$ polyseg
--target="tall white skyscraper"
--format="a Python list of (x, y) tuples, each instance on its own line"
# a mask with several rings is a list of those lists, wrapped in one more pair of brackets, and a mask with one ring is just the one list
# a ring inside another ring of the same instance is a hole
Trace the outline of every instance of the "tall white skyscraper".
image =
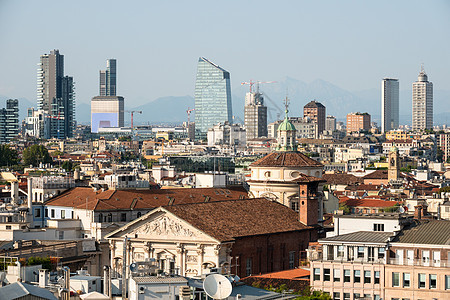
[(412, 94), (412, 129), (416, 130), (433, 129), (433, 83), (428, 81), (428, 77), (424, 70), (422, 65), (422, 67), (418, 77), (418, 80), (412, 84), (413, 91)]
[(381, 109), (382, 115), (382, 120), (381, 129), (382, 133), (398, 128), (399, 124), (399, 83), (398, 79), (388, 78), (384, 78), (382, 81), (382, 105)]

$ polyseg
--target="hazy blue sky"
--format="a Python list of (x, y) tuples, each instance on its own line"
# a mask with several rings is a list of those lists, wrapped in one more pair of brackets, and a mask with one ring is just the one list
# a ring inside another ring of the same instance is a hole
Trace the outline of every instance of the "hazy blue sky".
[(436, 89), (450, 89), (450, 1), (328, 1), (102, 1), (14, 1), (0, 0), (0, 95), (18, 98), (25, 97), (34, 102), (36, 98), (36, 70), (40, 55), (57, 48), (65, 57), (65, 73), (75, 77), (78, 102), (89, 102), (91, 97), (98, 94), (98, 71), (105, 68), (107, 58), (118, 58), (118, 93), (126, 97), (129, 106), (142, 104), (162, 96), (193, 95), (198, 56), (205, 56), (231, 72), (232, 88), (249, 79), (280, 80), (287, 76), (308, 82), (320, 78), (352, 91), (379, 88), (381, 79), (387, 76), (400, 78), (400, 89), (408, 89), (416, 78), (422, 62)]

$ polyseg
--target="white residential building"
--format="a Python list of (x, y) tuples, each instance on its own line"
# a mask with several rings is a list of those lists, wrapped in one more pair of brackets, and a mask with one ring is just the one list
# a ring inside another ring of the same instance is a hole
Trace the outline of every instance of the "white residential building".
[(422, 68), (417, 81), (413, 83), (412, 108), (412, 129), (416, 130), (433, 129), (433, 83), (428, 81), (428, 77), (423, 68)]

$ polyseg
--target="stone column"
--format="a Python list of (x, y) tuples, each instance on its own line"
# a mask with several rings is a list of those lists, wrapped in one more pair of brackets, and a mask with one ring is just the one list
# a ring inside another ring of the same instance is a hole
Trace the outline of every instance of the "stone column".
[(204, 249), (204, 245), (200, 244), (197, 244), (197, 251), (198, 271), (198, 275), (201, 276), (202, 274), (202, 270)]
[(150, 259), (151, 257), (152, 259), (152, 252), (153, 250), (151, 242), (148, 242), (144, 244), (144, 250), (146, 254), (146, 257)]
[(184, 261), (185, 263), (184, 256), (184, 251), (183, 246), (181, 243), (177, 243), (177, 249), (176, 247), (177, 256), (177, 260), (179, 264), (180, 271), (179, 271), (181, 276), (185, 276), (185, 270)]

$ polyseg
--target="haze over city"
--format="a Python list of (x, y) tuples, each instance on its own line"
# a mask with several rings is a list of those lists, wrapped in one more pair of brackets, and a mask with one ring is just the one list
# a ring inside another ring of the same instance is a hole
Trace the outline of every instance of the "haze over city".
[[(160, 97), (193, 95), (194, 91), (197, 60), (199, 56), (207, 57), (230, 72), (232, 93), (244, 97), (240, 83), (251, 79), (282, 81), (288, 77), (309, 83), (319, 78), (351, 92), (380, 89), (380, 80), (385, 77), (399, 78), (401, 108), (410, 112), (411, 98), (401, 91), (411, 91), (411, 85), (416, 79), (422, 62), (436, 90), (449, 90), (450, 67), (448, 30), (450, 26), (450, 3), (446, 1), (380, 1), (369, 3), (357, 1), (230, 1), (219, 3), (208, 1), (185, 2), (135, 1), (129, 3), (118, 1), (84, 1), (70, 2), (50, 1), (44, 6), (38, 1), (0, 1), (0, 36), (2, 43), (0, 64), (5, 71), (0, 74), (0, 93), (2, 97), (27, 98), (31, 103), (36, 104), (36, 73), (39, 56), (58, 48), (65, 57), (65, 73), (74, 77), (77, 105), (86, 104), (98, 93), (98, 71), (104, 67), (106, 58), (116, 58), (118, 62), (118, 94), (125, 96), (125, 106), (132, 107), (146, 104)], [(435, 106), (447, 101), (445, 92), (443, 97), (435, 96)], [(299, 102), (298, 109), (312, 99), (292, 99)], [(243, 103), (243, 99), (233, 98), (233, 103)]]

